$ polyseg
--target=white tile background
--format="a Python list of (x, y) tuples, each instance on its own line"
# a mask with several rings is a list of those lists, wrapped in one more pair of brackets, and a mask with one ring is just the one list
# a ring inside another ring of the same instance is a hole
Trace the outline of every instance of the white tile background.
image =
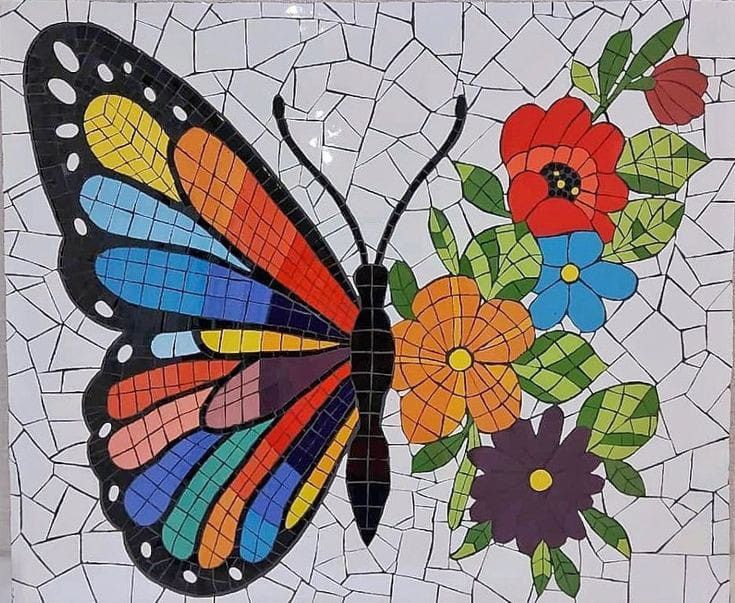
[[(594, 388), (629, 379), (659, 380), (663, 419), (656, 438), (630, 461), (643, 472), (651, 497), (634, 501), (605, 489), (604, 507), (627, 527), (635, 553), (630, 564), (592, 540), (570, 548), (584, 575), (579, 600), (598, 603), (728, 601), (728, 496), (727, 487), (730, 361), (732, 356), (731, 305), (735, 137), (735, 2), (621, 2), (428, 4), (256, 4), (118, 4), (3, 0), (0, 4), (0, 95), (2, 101), (10, 401), (12, 533), (16, 601), (183, 601), (183, 597), (163, 592), (134, 569), (96, 502), (97, 484), (86, 463), (79, 397), (99, 360), (112, 334), (83, 317), (68, 300), (56, 271), (58, 232), (34, 170), (20, 85), (21, 60), (38, 27), (63, 19), (93, 21), (109, 27), (185, 77), (233, 122), (280, 174), (350, 270), (356, 265), (347, 233), (329, 200), (280, 144), (270, 110), (273, 94), (285, 95), (294, 136), (347, 196), (369, 241), (374, 244), (391, 205), (452, 125), (452, 97), (464, 90), (471, 104), (466, 130), (451, 157), (493, 169), (500, 164), (497, 149), (502, 120), (519, 105), (534, 100), (545, 106), (569, 90), (567, 67), (573, 52), (582, 62), (593, 63), (611, 32), (632, 26), (636, 42), (688, 11), (691, 23), (677, 42), (677, 51), (696, 55), (710, 78), (706, 114), (681, 132), (714, 159), (688, 184), (686, 214), (676, 241), (656, 258), (634, 265), (642, 281), (634, 299), (609, 307), (611, 319), (592, 341), (612, 369)], [(395, 396), (386, 414), (395, 484), (377, 544), (367, 552), (351, 524), (344, 486), (338, 479), (311, 527), (278, 568), (246, 590), (251, 601), (359, 600), (532, 601), (528, 559), (500, 545), (459, 564), (447, 558), (461, 534), (451, 534), (443, 520), (454, 467), (450, 465), (430, 479), (408, 476), (410, 456), (399, 429)], [(408, 260), (423, 283), (441, 272), (425, 229), (429, 202), (446, 210), (463, 244), (471, 230), (491, 225), (486, 216), (459, 206), (460, 191), (452, 165), (445, 160), (417, 196), (398, 229), (390, 255)], [(615, 103), (610, 117), (628, 135), (655, 124), (641, 95), (630, 93)], [(545, 603), (567, 600), (553, 588), (541, 598)], [(244, 592), (218, 600), (244, 601)], [(581, 400), (564, 406), (569, 415)]]

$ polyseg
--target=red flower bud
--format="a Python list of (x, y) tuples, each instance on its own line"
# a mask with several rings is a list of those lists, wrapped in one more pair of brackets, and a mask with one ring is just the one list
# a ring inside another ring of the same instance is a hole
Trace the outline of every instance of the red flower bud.
[(650, 108), (656, 118), (661, 124), (672, 125), (684, 125), (704, 113), (704, 103), (702, 98), (707, 87), (707, 78), (700, 70), (698, 61), (689, 55), (678, 55), (658, 65), (650, 76), (653, 81), (651, 89), (645, 90), (645, 95)]

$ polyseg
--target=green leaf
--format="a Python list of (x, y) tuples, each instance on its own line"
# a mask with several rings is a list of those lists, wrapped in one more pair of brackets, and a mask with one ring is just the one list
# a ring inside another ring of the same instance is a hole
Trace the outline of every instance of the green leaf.
[(560, 403), (570, 400), (591, 384), (607, 367), (588, 342), (579, 335), (563, 331), (552, 331), (539, 336), (530, 348), (511, 365), (518, 376), (521, 387), (524, 391), (544, 402), (551, 403)]
[(621, 460), (631, 455), (651, 439), (658, 425), (659, 397), (655, 387), (646, 383), (632, 382), (614, 386), (592, 394), (583, 404), (578, 415), (577, 425), (589, 428), (591, 432), (587, 450), (604, 459)]
[(481, 167), (455, 161), (455, 167), (461, 179), (463, 196), (469, 202), (482, 211), (502, 217), (510, 217), (509, 211), (505, 208), (503, 188), (498, 178), (491, 172)]
[(632, 34), (630, 30), (625, 30), (613, 34), (609, 39), (603, 51), (598, 64), (598, 79), (600, 87), (600, 95), (602, 99), (606, 99), (623, 70), (631, 53), (632, 45)]
[(423, 446), (412, 458), (412, 473), (420, 473), (433, 471), (445, 465), (457, 455), (467, 435), (466, 429), (460, 432), (449, 436)]
[(627, 558), (630, 558), (631, 552), (630, 542), (625, 530), (619, 522), (594, 508), (590, 508), (582, 511), (582, 515), (590, 527), (603, 541), (617, 550)]
[(444, 213), (440, 210), (431, 207), (429, 217), (429, 228), (430, 236), (439, 257), (451, 274), (458, 274), (459, 270), (459, 260), (457, 243), (452, 229)]
[(550, 549), (551, 560), (554, 570), (554, 574), (556, 582), (562, 592), (573, 598), (578, 594), (580, 586), (580, 575), (574, 563), (558, 548)]
[(460, 273), (473, 277), (476, 281), (481, 292), (487, 298), (495, 298), (520, 300), (533, 289), (540, 273), (541, 263), (541, 254), (537, 242), (524, 223), (501, 225), (485, 230), (474, 237), (469, 243), (460, 261)]
[(599, 102), (600, 98), (595, 81), (592, 75), (589, 67), (578, 61), (573, 60), (571, 64), (571, 79), (572, 83), (575, 87), (588, 95), (595, 100)]
[(492, 539), (492, 532), (490, 522), (482, 522), (470, 527), (465, 536), (463, 542), (457, 550), (450, 554), (450, 557), (455, 560), (459, 560), (472, 555), (487, 547), (490, 543)]
[(604, 465), (607, 477), (611, 484), (621, 493), (632, 496), (640, 497), (646, 495), (645, 485), (641, 476), (638, 471), (629, 464), (621, 460), (605, 460)]
[(627, 140), (617, 165), (617, 173), (628, 185), (633, 190), (640, 193), (656, 195), (665, 195), (677, 192), (690, 177), (710, 161), (706, 154), (677, 134), (661, 127), (655, 127), (636, 134)]
[(456, 529), (460, 524), (469, 499), (470, 490), (476, 474), (476, 468), (469, 458), (467, 452), (472, 449), (480, 445), (480, 436), (476, 426), (473, 421), (468, 428), (468, 441), (465, 454), (454, 480), (453, 486), (448, 505), (448, 523), (451, 530)]
[(403, 261), (396, 261), (391, 267), (388, 277), (391, 295), (391, 301), (396, 310), (403, 318), (410, 319), (416, 319), (411, 307), (413, 300), (418, 291), (418, 287), (417, 282), (412, 270), (408, 264)]
[(548, 545), (542, 540), (535, 549), (531, 558), (531, 568), (534, 586), (538, 597), (544, 592), (551, 578), (553, 570), (551, 559), (551, 554)]
[(683, 217), (685, 208), (684, 204), (675, 200), (659, 198), (647, 198), (630, 201), (622, 211), (609, 215), (616, 226), (612, 240), (606, 244), (602, 256), (604, 260), (620, 263), (632, 262), (649, 258), (659, 253), (675, 235)]
[(653, 35), (645, 42), (634, 56), (626, 73), (626, 78), (632, 80), (642, 75), (651, 67), (657, 63), (672, 49), (676, 39), (684, 24), (685, 19), (679, 19), (667, 25)]

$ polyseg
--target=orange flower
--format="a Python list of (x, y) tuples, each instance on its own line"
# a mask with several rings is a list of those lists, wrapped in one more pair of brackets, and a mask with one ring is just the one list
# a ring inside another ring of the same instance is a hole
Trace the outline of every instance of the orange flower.
[(518, 302), (506, 300), (483, 301), (476, 284), (471, 278), (450, 276), (437, 279), (418, 292), (412, 304), (416, 320), (405, 320), (393, 326), (396, 348), (393, 388), (399, 391), (410, 390), (401, 398), (401, 416), (402, 428), (410, 443), (424, 443), (434, 441), (454, 432), (468, 410), (480, 431), (490, 433), (506, 429), (514, 423), (520, 414), (521, 392), (517, 376), (509, 364), (527, 350), (533, 341), (535, 334), (528, 311)]

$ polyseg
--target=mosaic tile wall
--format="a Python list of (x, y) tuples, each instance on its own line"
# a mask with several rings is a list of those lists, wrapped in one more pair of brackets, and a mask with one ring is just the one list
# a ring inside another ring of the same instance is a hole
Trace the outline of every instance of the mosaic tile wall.
[[(681, 126), (665, 126), (707, 157), (667, 197), (686, 203), (675, 229), (653, 257), (626, 264), (637, 276), (637, 289), (624, 301), (605, 301), (604, 326), (584, 335), (608, 369), (560, 407), (568, 419), (563, 433), (570, 432), (589, 393), (632, 381), (654, 384), (661, 407), (655, 433), (628, 461), (645, 484), (645, 496), (629, 496), (607, 482), (594, 504), (628, 533), (630, 560), (588, 528), (585, 537), (568, 541), (563, 550), (582, 576), (577, 601), (723, 603), (729, 600), (728, 441), (730, 407), (733, 216), (735, 178), (735, 3), (708, 1), (582, 2), (241, 4), (0, 1), (0, 58), (10, 414), (13, 583), (15, 602), (182, 602), (186, 598), (141, 573), (100, 503), (100, 482), (90, 467), (82, 397), (119, 333), (86, 316), (70, 297), (59, 269), (61, 232), (42, 184), (33, 151), (22, 80), (26, 52), (39, 31), (54, 22), (89, 22), (105, 27), (176, 73), (225, 116), (277, 174), (351, 277), (361, 261), (350, 229), (325, 190), (287, 147), (273, 115), (273, 98), (282, 95), (293, 140), (346, 197), (372, 257), (392, 209), (453, 128), (457, 96), (465, 95), (469, 111), (456, 144), (421, 183), (386, 249), (386, 266), (402, 261), (421, 287), (452, 272), (452, 248), (444, 221), (451, 226), (455, 256), (479, 232), (508, 221), (506, 215), (468, 202), (467, 177), (452, 162), (493, 172), (503, 191), (511, 184), (498, 147), (508, 116), (528, 102), (546, 109), (569, 93), (591, 105), (588, 73), (572, 73), (571, 65), (595, 65), (613, 33), (631, 29), (634, 49), (667, 25), (686, 16), (673, 52), (694, 56), (707, 79), (704, 113)], [(322, 502), (297, 541), (264, 576), (237, 591), (238, 570), (230, 571), (229, 593), (200, 599), (222, 601), (533, 601), (545, 569), (533, 569), (514, 541), (489, 543), (469, 537), (471, 502), (462, 521), (449, 517), (463, 452), (431, 471), (416, 471), (417, 431), (408, 429), (398, 392), (388, 392), (381, 424), (390, 448), (390, 492), (373, 542), (366, 548), (353, 516), (342, 462)], [(606, 116), (627, 137), (659, 125), (660, 114), (642, 91), (626, 91), (610, 107)], [(544, 585), (543, 602), (568, 601), (569, 590), (554, 560), (556, 578)], [(524, 390), (520, 425), (553, 407)], [(406, 317), (393, 286), (389, 316), (394, 324)], [(565, 317), (561, 326), (574, 333), (577, 322)], [(456, 554), (468, 545), (475, 554)]]

